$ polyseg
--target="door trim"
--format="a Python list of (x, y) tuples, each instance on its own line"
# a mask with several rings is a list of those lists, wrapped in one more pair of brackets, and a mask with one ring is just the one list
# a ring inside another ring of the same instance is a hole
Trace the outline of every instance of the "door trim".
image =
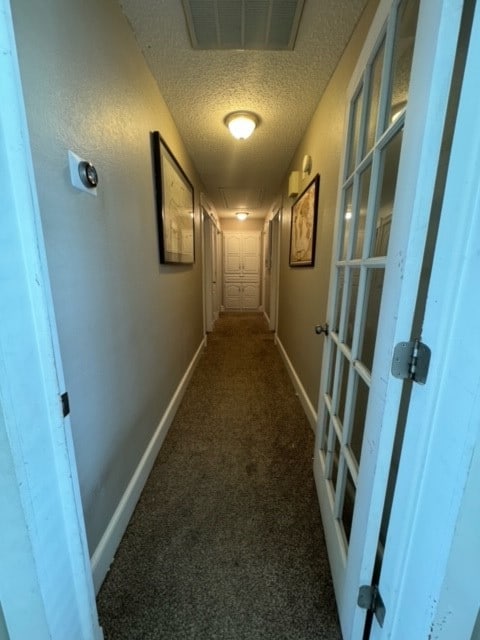
[[(0, 92), (3, 98), (0, 110), (0, 153), (3, 168), (0, 181), (5, 206), (2, 217), (0, 299), (4, 305), (0, 327), (0, 392), (1, 406), (14, 472), (8, 479), (11, 486), (16, 486), (23, 512), (21, 521), (8, 518), (12, 506), (2, 502), (2, 512), (16, 529), (19, 539), (28, 539), (29, 550), (26, 556), (16, 558), (15, 549), (0, 549), (3, 567), (14, 565), (8, 572), (11, 585), (2, 592), (2, 607), (7, 627), (12, 637), (47, 637), (43, 632), (46, 624), (48, 638), (62, 638), (67, 627), (71, 635), (83, 640), (100, 639), (103, 635), (98, 622), (84, 522), (69, 419), (63, 417), (60, 395), (65, 389), (49, 282), (34, 174), (9, 0), (0, 0), (0, 41), (3, 54), (0, 58)], [(42, 621), (30, 610), (31, 616), (25, 616), (23, 599), (32, 574), (36, 576), (34, 587), (28, 589), (31, 599), (41, 598)], [(34, 561), (28, 562), (31, 553)]]

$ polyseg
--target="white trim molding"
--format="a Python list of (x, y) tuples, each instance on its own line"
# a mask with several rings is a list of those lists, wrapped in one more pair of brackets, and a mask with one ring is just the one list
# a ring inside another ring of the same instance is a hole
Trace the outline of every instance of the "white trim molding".
[(317, 413), (308, 396), (297, 373), (292, 364), (283, 345), (278, 336), (278, 334), (275, 334), (275, 343), (279, 350), (288, 372), (293, 384), (301, 403), (311, 427), (313, 431), (315, 431), (317, 422)]
[(127, 487), (105, 531), (91, 558), (93, 582), (97, 594), (113, 561), (115, 553), (127, 527), (142, 491), (161, 447), (175, 416), (186, 389), (200, 357), (206, 345), (206, 338), (204, 337), (172, 397), (170, 402)]
[(102, 640), (103, 634), (98, 622), (69, 418), (64, 416), (60, 399), (65, 387), (49, 281), (40, 214), (9, 0), (0, 0), (0, 96), (0, 140), (2, 211), (0, 242), (0, 391), (0, 519), (3, 525), (0, 545), (1, 591), (0, 636), (11, 638), (35, 638), (39, 640), (62, 640), (67, 636), (76, 640)]

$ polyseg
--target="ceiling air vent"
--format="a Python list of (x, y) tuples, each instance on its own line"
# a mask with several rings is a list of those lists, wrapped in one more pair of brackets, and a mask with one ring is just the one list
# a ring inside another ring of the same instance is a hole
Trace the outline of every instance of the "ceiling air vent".
[(230, 49), (277, 50), (293, 50), (303, 7), (305, 0), (182, 0), (193, 49), (215, 49), (226, 50)]
[(238, 188), (220, 187), (219, 189), (227, 209), (240, 209), (249, 208), (253, 209), (258, 208), (263, 204), (263, 189), (259, 189), (246, 187), (242, 188)]

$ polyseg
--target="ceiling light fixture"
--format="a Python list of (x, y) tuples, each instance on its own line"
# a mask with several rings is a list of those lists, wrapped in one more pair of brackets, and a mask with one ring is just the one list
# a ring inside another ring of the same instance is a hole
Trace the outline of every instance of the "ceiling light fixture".
[(246, 212), (237, 212), (235, 215), (239, 221), (245, 221), (249, 214)]
[(233, 137), (237, 139), (245, 139), (249, 138), (257, 126), (258, 124), (258, 117), (253, 113), (245, 111), (239, 111), (228, 114), (225, 119), (225, 123), (229, 129)]

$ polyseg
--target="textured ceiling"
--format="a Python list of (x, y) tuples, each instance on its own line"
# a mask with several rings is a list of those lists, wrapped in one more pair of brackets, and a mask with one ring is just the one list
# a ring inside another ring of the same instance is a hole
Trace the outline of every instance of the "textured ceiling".
[[(305, 0), (294, 51), (222, 50), (194, 50), (191, 45), (181, 0), (119, 0), (122, 8), (134, 31), (135, 35), (206, 189), (206, 194), (220, 217), (232, 217), (240, 200), (254, 217), (264, 217), (270, 210), (294, 153), (367, 0)], [(249, 140), (234, 141), (224, 123), (225, 115), (236, 110), (254, 111), (260, 118), (260, 125)]]

